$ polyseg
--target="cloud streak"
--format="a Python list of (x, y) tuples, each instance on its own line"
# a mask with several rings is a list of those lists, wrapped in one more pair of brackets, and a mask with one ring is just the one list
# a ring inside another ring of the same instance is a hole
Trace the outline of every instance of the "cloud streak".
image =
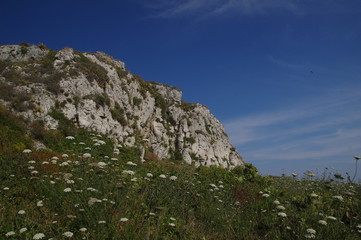
[[(305, 162), (310, 162), (314, 165), (323, 165), (331, 162), (338, 163), (344, 162), (344, 159), (349, 159), (352, 163), (352, 156), (361, 154), (361, 116), (359, 104), (361, 101), (361, 95), (358, 90), (361, 86), (354, 86), (353, 88), (328, 91), (328, 93), (310, 100), (306, 100), (289, 108), (271, 112), (265, 112), (250, 116), (245, 116), (230, 120), (225, 122), (225, 128), (231, 139), (231, 141), (244, 156), (246, 161), (255, 162), (266, 161), (285, 161), (297, 163), (301, 160)], [(354, 166), (348, 165), (350, 169)]]
[(233, 13), (247, 15), (263, 14), (273, 10), (282, 10), (293, 11), (297, 10), (297, 5), (295, 0), (219, 0), (175, 0), (171, 1), (167, 0), (158, 0), (151, 4), (147, 3), (145, 6), (153, 11), (152, 18), (172, 18), (192, 16), (198, 19), (203, 19), (216, 16), (220, 16)]

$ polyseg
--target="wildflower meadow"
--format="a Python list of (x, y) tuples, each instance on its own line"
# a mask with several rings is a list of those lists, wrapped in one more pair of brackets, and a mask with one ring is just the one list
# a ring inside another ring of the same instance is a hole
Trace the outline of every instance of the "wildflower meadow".
[(44, 136), (48, 149), (34, 150), (31, 140), (25, 133), (20, 123), (3, 111), (0, 120), (0, 163), (0, 239), (90, 239), (94, 240), (109, 239), (203, 239), (251, 239), (339, 239), (350, 240), (361, 239), (361, 185), (336, 177), (332, 174), (321, 175), (306, 173), (302, 176), (293, 175), (280, 177), (261, 176), (257, 173), (257, 169), (250, 164), (230, 170), (214, 167), (195, 167), (174, 159), (161, 160), (151, 159), (141, 159), (140, 149), (117, 144), (105, 136), (79, 129), (72, 135), (67, 135), (56, 129), (48, 130)]

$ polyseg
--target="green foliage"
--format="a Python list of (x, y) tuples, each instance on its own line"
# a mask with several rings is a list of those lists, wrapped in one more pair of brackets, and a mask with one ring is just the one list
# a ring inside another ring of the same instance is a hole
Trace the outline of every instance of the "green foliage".
[(192, 137), (189, 138), (185, 138), (185, 142), (187, 142), (191, 144), (192, 145), (197, 141)]
[(22, 46), (20, 50), (21, 55), (25, 55), (28, 51), (27, 47)]
[[(27, 129), (20, 118), (14, 116), (0, 105), (0, 223), (0, 234), (5, 240), (5, 233), (12, 231), (17, 232), (13, 239), (27, 238), (31, 240), (36, 233), (44, 233), (47, 238), (64, 239), (64, 232), (68, 231), (74, 233), (73, 239), (144, 239), (155, 240), (205, 239), (209, 240), (230, 239), (264, 240), (279, 239), (304, 239), (308, 228), (316, 230), (315, 239), (340, 239), (351, 240), (361, 238), (357, 228), (360, 223), (361, 209), (361, 185), (336, 181), (323, 181), (301, 180), (289, 177), (261, 177), (254, 166), (248, 164), (230, 171), (220, 167), (195, 167), (178, 162), (161, 161), (154, 157), (141, 162), (141, 151), (137, 148), (118, 146), (119, 153), (114, 152), (114, 143), (107, 137), (78, 128), (70, 134), (75, 140), (66, 139), (62, 129), (64, 124), (71, 124), (60, 111), (53, 110), (51, 115), (60, 121), (58, 130), (44, 130), (41, 121), (32, 122), (30, 132), (34, 138), (39, 133), (38, 139), (43, 139), (52, 152), (19, 153), (26, 147), (31, 147), (25, 142)], [(90, 153), (92, 157), (86, 158), (82, 157), (84, 153)], [(19, 230), (25, 226), (27, 230), (20, 235)], [(18, 214), (19, 210), (26, 210), (24, 215)], [(326, 221), (327, 225), (319, 224), (320, 220)], [(52, 157), (59, 157), (55, 162), (51, 162)], [(99, 162), (106, 163), (103, 167), (99, 167)], [(62, 153), (67, 153), (69, 157), (62, 157)], [(101, 140), (102, 145), (93, 145)], [(84, 233), (81, 228), (88, 228)], [(174, 149), (173, 156), (178, 155)], [(154, 152), (149, 148), (148, 153)], [(68, 187), (71, 191), (65, 192)]]
[(39, 42), (38, 47), (43, 50), (48, 50), (48, 49), (45, 44), (41, 43), (40, 44)]
[(105, 88), (106, 85), (109, 81), (108, 74), (107, 76), (107, 71), (101, 66), (95, 63), (90, 60), (80, 52), (76, 52), (79, 56), (76, 60), (75, 68), (76, 70), (75, 71), (84, 73), (87, 77), (88, 80), (92, 81), (96, 81), (100, 87)]
[(73, 123), (72, 121), (65, 117), (65, 115), (59, 110), (54, 108), (49, 114), (52, 117), (56, 120), (58, 120), (58, 130), (63, 136), (67, 136), (76, 134), (78, 129)]
[(182, 154), (178, 148), (174, 149), (173, 148), (169, 148), (170, 159), (173, 160), (177, 161), (181, 161), (185, 160), (183, 159), (183, 155)]
[(30, 131), (33, 138), (40, 141), (44, 141), (46, 133), (46, 131), (44, 127), (44, 122), (41, 120), (35, 120), (37, 121), (33, 121), (30, 126)]
[(258, 169), (255, 167), (250, 163), (245, 163), (245, 165), (243, 167), (241, 166), (234, 168), (232, 171), (239, 176), (238, 179), (241, 183), (246, 181), (251, 182), (257, 181), (257, 180), (261, 179), (261, 177), (258, 173)]
[(140, 87), (139, 91), (143, 97), (144, 98), (146, 98), (146, 93), (149, 92), (149, 93), (155, 100), (155, 106), (160, 108), (162, 113), (162, 118), (167, 122), (175, 122), (171, 118), (168, 111), (169, 102), (159, 93), (153, 83), (144, 81), (141, 77), (137, 75), (133, 75), (137, 81)]
[(196, 104), (192, 103), (184, 102), (186, 101), (181, 100), (181, 103), (176, 105), (178, 106), (176, 107), (179, 107), (185, 111), (186, 112), (188, 112), (193, 111), (196, 106)]
[(133, 97), (133, 104), (138, 107), (140, 107), (138, 106), (142, 103), (142, 99), (141, 98)]
[(126, 76), (130, 73), (126, 70), (123, 70), (118, 67), (115, 67), (116, 70), (119, 78), (122, 79), (122, 78), (126, 78)]
[[(61, 79), (65, 77), (65, 73), (63, 72), (56, 71), (53, 66), (55, 59), (56, 51), (50, 50), (46, 56), (41, 59), (37, 60), (32, 60), (21, 62), (16, 62), (14, 63), (10, 62), (0, 61), (0, 73), (3, 68), (2, 75), (6, 81), (12, 82), (18, 85), (25, 85), (29, 83), (41, 83), (46, 85), (46, 89), (51, 92), (55, 94), (60, 94), (60, 88), (59, 83)], [(21, 67), (26, 74), (27, 75), (20, 74), (16, 67)], [(21, 47), (24, 49), (27, 51), (27, 47)], [(6, 67), (8, 70), (4, 71)]]
[(23, 47), (30, 47), (31, 45), (30, 44), (25, 42), (21, 42), (19, 45)]
[(2, 105), (0, 103), (0, 155), (9, 153), (20, 152), (26, 148), (31, 148), (32, 144), (31, 140), (26, 136), (26, 127), (23, 122), (23, 119), (14, 115), (10, 112)]
[(111, 114), (113, 119), (117, 121), (123, 126), (127, 125), (128, 122), (127, 121), (125, 117), (125, 112), (123, 108), (121, 108), (118, 102), (115, 102), (115, 104), (114, 109), (110, 109)]

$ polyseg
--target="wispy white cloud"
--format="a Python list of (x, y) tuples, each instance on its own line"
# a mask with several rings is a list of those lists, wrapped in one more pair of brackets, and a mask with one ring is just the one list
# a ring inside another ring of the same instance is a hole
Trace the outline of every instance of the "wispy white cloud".
[(276, 111), (259, 113), (251, 116), (245, 116), (225, 122), (225, 128), (230, 137), (232, 142), (244, 156), (246, 161), (254, 162), (265, 161), (285, 161), (300, 164), (300, 162), (308, 162), (313, 165), (321, 165), (333, 163), (343, 163), (346, 159), (349, 165), (342, 165), (343, 168), (353, 169), (353, 165), (352, 156), (361, 154), (361, 114), (360, 109), (361, 95), (358, 90), (361, 86), (359, 85), (351, 88), (335, 89), (312, 99), (304, 100), (300, 103), (294, 104), (290, 103), (290, 107)]
[(146, 7), (153, 10), (153, 14), (152, 17), (157, 18), (171, 18), (189, 16), (196, 16), (198, 20), (214, 16), (219, 16), (232, 13), (236, 13), (245, 15), (262, 14), (277, 9), (282, 10), (295, 11), (297, 8), (296, 0), (222, 0), (159, 0), (144, 4)]

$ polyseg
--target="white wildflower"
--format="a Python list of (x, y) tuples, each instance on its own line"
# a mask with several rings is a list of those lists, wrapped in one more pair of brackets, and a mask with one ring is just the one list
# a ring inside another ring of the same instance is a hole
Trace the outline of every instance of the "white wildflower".
[(332, 216), (328, 216), (327, 219), (335, 221), (338, 220), (336, 218)]
[(20, 215), (24, 215), (26, 213), (25, 210), (19, 210), (18, 213)]
[(277, 215), (281, 217), (287, 217), (287, 214), (283, 212), (279, 212)]
[(175, 227), (175, 225), (176, 224), (172, 223), (167, 224), (172, 227)]
[(14, 231), (11, 231), (5, 234), (6, 237), (12, 236), (16, 234)]
[(137, 164), (130, 161), (129, 161), (125, 164), (132, 166), (137, 166)]
[(33, 238), (34, 240), (43, 239), (45, 236), (46, 235), (42, 233), (38, 233), (34, 235)]
[(277, 205), (279, 205), (281, 203), (277, 200), (276, 199), (273, 203)]
[(159, 175), (159, 177), (165, 179), (167, 177), (163, 174)]
[(38, 201), (36, 205), (39, 207), (42, 207), (44, 204), (42, 200), (41, 200), (39, 201)]
[(120, 221), (123, 222), (127, 222), (128, 220), (128, 218), (121, 218)]
[(71, 232), (64, 232), (63, 235), (64, 236), (68, 238), (71, 238), (74, 234)]
[(177, 180), (177, 177), (175, 176), (171, 176), (169, 179), (173, 181)]
[(69, 140), (74, 140), (76, 138), (72, 136), (67, 136), (66, 139)]
[(285, 210), (285, 207), (281, 205), (280, 205), (276, 207), (278, 210)]
[(310, 239), (314, 239), (315, 237), (315, 235), (313, 234), (305, 234), (304, 237)]
[(64, 192), (71, 192), (72, 191), (71, 188), (66, 188), (65, 187)]
[(327, 222), (324, 220), (319, 220), (318, 223), (322, 225), (327, 225)]
[(65, 183), (70, 184), (74, 184), (75, 182), (75, 181), (70, 179), (65, 181), (67, 182)]
[(26, 231), (28, 230), (28, 229), (24, 227), (25, 228), (21, 228), (19, 231), (20, 235), (21, 234)]
[(33, 151), (29, 149), (25, 149), (24, 148), (23, 153), (31, 153)]
[(105, 224), (107, 222), (103, 220), (100, 221), (98, 221), (98, 224)]
[(107, 166), (108, 165), (104, 162), (98, 162), (97, 165), (102, 168), (103, 167)]
[(125, 173), (130, 175), (134, 175), (136, 173), (134, 171), (128, 170), (123, 170), (122, 173)]
[(316, 234), (316, 230), (312, 229), (313, 228), (310, 228), (306, 229), (306, 232), (310, 234)]
[(87, 228), (83, 228), (85, 227), (81, 228), (80, 227), (79, 231), (84, 232), (88, 231), (87, 230)]
[(172, 217), (170, 217), (171, 222), (172, 221), (175, 221), (176, 219)]
[(318, 197), (318, 195), (314, 193), (312, 193), (311, 192), (310, 197), (314, 197), (314, 198)]
[(309, 171), (308, 171), (306, 175), (310, 177), (315, 177), (317, 175), (313, 173)]
[(83, 158), (90, 158), (91, 156), (91, 154), (89, 153), (84, 153), (83, 156)]
[(99, 203), (103, 201), (96, 198), (91, 197), (90, 199), (89, 197), (88, 205), (91, 206), (95, 203)]
[(262, 193), (262, 197), (266, 198), (270, 197), (270, 195), (266, 193), (264, 193), (263, 195)]
[(153, 176), (153, 174), (151, 173), (147, 173), (146, 176), (150, 178), (154, 177)]

